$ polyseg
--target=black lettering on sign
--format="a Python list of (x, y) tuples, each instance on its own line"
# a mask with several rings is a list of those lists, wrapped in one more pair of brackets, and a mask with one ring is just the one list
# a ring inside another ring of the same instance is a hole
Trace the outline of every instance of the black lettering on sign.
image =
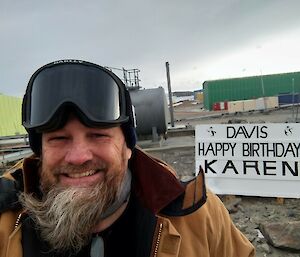
[(258, 161), (243, 161), (243, 174), (245, 175), (247, 174), (247, 170), (249, 169), (253, 169), (255, 170), (257, 175), (261, 175), (260, 174), (258, 166)]
[(293, 176), (299, 176), (299, 172), (298, 169), (299, 165), (298, 161), (295, 161), (294, 164), (294, 169), (292, 169), (292, 168), (289, 164), (288, 162), (284, 161), (282, 163), (282, 175), (285, 176), (286, 176), (286, 169), (288, 169)]
[(234, 164), (231, 160), (228, 160), (222, 172), (224, 174), (225, 174), (227, 170), (232, 170), (236, 173), (234, 174), (239, 174)]
[(299, 157), (300, 155), (300, 143), (290, 143), (286, 144), (280, 143), (242, 143), (242, 155), (246, 157)]
[(216, 162), (217, 162), (217, 160), (213, 160), (210, 162), (209, 163), (206, 159), (205, 161), (205, 173), (209, 173), (208, 172), (209, 169), (212, 173), (216, 174), (217, 172), (212, 168), (211, 167), (212, 164)]
[(212, 156), (216, 157), (221, 154), (223, 157), (228, 152), (232, 156), (234, 156), (234, 149), (237, 143), (218, 143), (220, 142), (212, 143), (205, 143), (201, 142), (203, 143), (198, 143), (198, 155), (201, 156), (214, 155)]
[(245, 126), (240, 126), (237, 128), (233, 126), (228, 126), (226, 127), (227, 131), (227, 138), (238, 138), (236, 137), (243, 138), (267, 138), (268, 135), (267, 130), (267, 126), (254, 126), (250, 129), (247, 130)]
[[(217, 160), (205, 160), (204, 169), (204, 173), (217, 174), (234, 174), (242, 176), (245, 175), (249, 175), (254, 174), (258, 176), (292, 176), (296, 177), (300, 176), (299, 169), (299, 162), (297, 161), (293, 162), (289, 161), (290, 162), (284, 161), (280, 162), (272, 161), (260, 161), (246, 160), (242, 161), (242, 167), (233, 161), (229, 160), (224, 164), (222, 161), (223, 166), (223, 170), (220, 164), (216, 165)], [(238, 167), (243, 169), (239, 172)], [(214, 168), (218, 168), (217, 170)]]
[[(263, 167), (264, 175), (276, 176), (276, 172), (274, 173), (269, 173), (269, 170), (276, 170), (276, 161), (263, 161)], [(275, 166), (270, 166), (270, 164), (275, 164)]]

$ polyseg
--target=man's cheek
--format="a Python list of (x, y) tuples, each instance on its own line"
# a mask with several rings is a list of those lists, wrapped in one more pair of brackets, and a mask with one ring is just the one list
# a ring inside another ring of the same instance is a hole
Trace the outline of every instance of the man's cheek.
[(44, 168), (41, 172), (40, 180), (41, 186), (41, 188), (43, 192), (44, 193), (50, 190), (50, 188), (51, 188), (56, 185), (59, 184), (59, 177), (54, 175), (49, 171), (45, 169)]

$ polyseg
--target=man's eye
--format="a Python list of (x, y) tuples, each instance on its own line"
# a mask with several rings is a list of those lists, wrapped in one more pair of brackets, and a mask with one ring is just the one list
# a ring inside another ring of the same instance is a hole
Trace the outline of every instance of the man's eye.
[(105, 137), (105, 135), (104, 134), (100, 134), (96, 133), (97, 134), (93, 134), (92, 136), (98, 138)]
[(92, 134), (91, 137), (96, 138), (104, 138), (108, 137), (108, 135), (100, 133), (94, 133), (96, 134)]
[(56, 136), (54, 137), (49, 138), (49, 141), (60, 141), (65, 140), (68, 138), (64, 136)]

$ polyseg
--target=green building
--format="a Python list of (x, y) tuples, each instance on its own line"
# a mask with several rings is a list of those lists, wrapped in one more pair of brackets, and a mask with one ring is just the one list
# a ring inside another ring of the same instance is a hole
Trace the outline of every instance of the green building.
[(291, 94), (300, 92), (300, 72), (293, 72), (291, 73), (287, 73), (257, 76), (237, 78), (206, 81), (203, 84), (204, 104), (204, 108), (208, 110), (212, 110), (213, 104), (218, 102), (231, 101), (254, 99), (262, 97), (273, 96), (277, 96), (283, 94)]
[(23, 127), (21, 123), (21, 113), (22, 99), (20, 98), (10, 96), (6, 96), (2, 94), (0, 94), (0, 136), (9, 136), (27, 134), (26, 130)]

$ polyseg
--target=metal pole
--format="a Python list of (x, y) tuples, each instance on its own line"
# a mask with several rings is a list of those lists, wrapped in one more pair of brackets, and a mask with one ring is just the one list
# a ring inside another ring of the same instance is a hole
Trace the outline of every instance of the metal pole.
[(261, 76), (261, 80), (262, 94), (264, 98), (265, 96), (265, 91), (263, 79), (262, 71), (260, 70), (261, 75), (260, 78)]
[(168, 86), (169, 103), (169, 107), (171, 119), (171, 126), (174, 127), (174, 113), (172, 97), (171, 83), (170, 79), (169, 64), (170, 63), (166, 62), (166, 70)]
[(294, 112), (295, 104), (295, 95), (294, 82), (294, 78), (292, 78), (292, 103), (293, 101), (292, 108), (292, 117), (294, 120), (295, 123), (296, 121), (296, 120), (294, 116), (295, 110)]

